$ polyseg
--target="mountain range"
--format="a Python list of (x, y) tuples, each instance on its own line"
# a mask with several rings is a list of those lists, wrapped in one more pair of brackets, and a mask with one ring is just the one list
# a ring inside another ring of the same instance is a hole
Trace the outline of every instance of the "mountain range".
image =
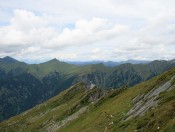
[[(73, 85), (56, 96), (43, 103), (38, 105), (31, 109), (22, 113), (17, 116), (13, 117), (6, 121), (0, 123), (0, 131), (4, 131), (8, 132), (15, 131), (36, 131), (40, 132), (44, 131), (51, 132), (59, 131), (60, 132), (81, 132), (83, 131), (88, 132), (92, 131), (105, 132), (110, 132), (117, 131), (121, 132), (126, 131), (132, 132), (136, 131), (143, 132), (154, 132), (158, 131), (173, 132), (175, 131), (175, 67), (172, 67), (171, 69), (153, 78), (129, 88), (128, 87), (124, 87), (116, 89), (103, 89), (96, 86), (88, 87), (88, 85), (84, 83), (80, 82)], [(151, 62), (150, 67), (152, 67), (152, 63), (156, 63), (155, 67), (161, 62)]]
[(19, 114), (43, 102), (44, 102), (70, 87), (78, 83), (83, 83), (89, 90), (93, 86), (97, 87), (104, 90), (119, 89), (133, 86), (141, 82), (145, 81), (154, 77), (170, 69), (175, 66), (175, 61), (173, 60), (168, 61), (162, 60), (158, 60), (154, 61), (144, 64), (134, 64), (128, 63), (119, 65), (112, 67), (106, 66), (101, 63), (97, 64), (83, 65), (79, 65), (69, 64), (65, 62), (62, 62), (56, 59), (53, 59), (47, 62), (42, 63), (38, 64), (28, 64), (14, 59), (10, 57), (5, 57), (0, 59), (0, 121), (2, 121)]
[(105, 65), (105, 66), (112, 67), (127, 63), (136, 64), (145, 64), (150, 62), (151, 61), (141, 60), (136, 60), (130, 59), (126, 61), (120, 61), (116, 62), (112, 61), (67, 61), (68, 64), (80, 65), (80, 66), (93, 64), (97, 64), (101, 63)]

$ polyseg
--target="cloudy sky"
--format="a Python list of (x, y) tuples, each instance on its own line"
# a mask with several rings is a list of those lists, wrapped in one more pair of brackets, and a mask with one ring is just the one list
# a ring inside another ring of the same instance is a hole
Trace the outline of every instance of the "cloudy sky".
[(17, 59), (31, 63), (36, 62), (40, 62), (55, 58), (66, 61), (80, 61), (101, 60), (108, 61), (106, 60), (117, 61), (131, 59), (144, 60), (167, 59), (171, 59), (175, 58), (175, 0), (85, 0), (87, 1), (79, 0), (0, 0), (0, 57), (11, 56)]

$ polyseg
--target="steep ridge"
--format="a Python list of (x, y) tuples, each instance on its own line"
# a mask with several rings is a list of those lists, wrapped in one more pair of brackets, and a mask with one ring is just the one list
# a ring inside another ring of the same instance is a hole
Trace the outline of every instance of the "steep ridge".
[(161, 86), (157, 88), (153, 89), (147, 93), (145, 94), (139, 95), (132, 100), (132, 101), (134, 105), (127, 114), (127, 116), (128, 116), (126, 120), (128, 120), (134, 117), (135, 117), (145, 114), (148, 110), (154, 108), (152, 107), (157, 107), (159, 102), (160, 102), (160, 99), (158, 99), (160, 93), (168, 91), (170, 91), (175, 88), (175, 85), (172, 85), (172, 84), (175, 79), (175, 74), (172, 78)]
[(17, 130), (24, 131), (36, 131), (34, 130), (41, 131), (45, 130), (50, 131), (55, 131), (60, 128), (67, 124), (69, 122), (76, 119), (77, 118), (88, 110), (89, 104), (90, 104), (96, 101), (100, 98), (104, 96), (106, 93), (105, 91), (94, 86), (89, 89), (86, 85), (82, 83), (79, 83), (72, 86), (58, 95), (44, 103), (37, 106), (32, 109), (21, 114), (17, 117), (11, 118), (10, 121), (12, 125), (9, 126), (9, 129), (7, 129), (4, 123), (3, 122), (1, 128), (0, 126), (0, 131), (9, 130), (7, 131), (19, 131)]
[(109, 82), (106, 85), (106, 87), (118, 87), (123, 86), (123, 84), (127, 85), (128, 86), (132, 86), (139, 83), (143, 81), (145, 81), (170, 69), (175, 66), (173, 61), (169, 61), (167, 64), (167, 61), (154, 61), (147, 64), (137, 64), (133, 65), (128, 63), (129, 64), (125, 64), (119, 65), (120, 66), (114, 68), (114, 71), (110, 75), (107, 80), (106, 82)]
[(175, 129), (175, 68), (172, 69), (152, 79), (145, 82), (139, 84), (131, 88), (124, 88), (116, 90), (110, 90), (104, 91), (93, 86), (90, 90), (84, 83), (79, 83), (66, 90), (57, 96), (42, 104), (37, 106), (34, 108), (8, 120), (0, 124), (1, 131), (11, 131), (15, 130), (28, 131), (63, 131), (74, 131), (78, 132), (85, 131), (97, 131), (101, 132), (106, 131), (168, 131), (173, 132)]
[(34, 64), (30, 65), (23, 62), (20, 62), (10, 57), (0, 58), (0, 114), (0, 121), (7, 119), (24, 111), (30, 108), (51, 98), (56, 95), (62, 91), (75, 84), (81, 82), (85, 83), (89, 88), (91, 85), (95, 85), (98, 87), (106, 89), (117, 88), (128, 86), (126, 87), (132, 86), (155, 76), (169, 69), (174, 66), (175, 62), (173, 61), (154, 61), (147, 64), (139, 64), (135, 65), (131, 64), (126, 64), (120, 65), (116, 67), (107, 67), (102, 64), (79, 66), (69, 64), (60, 61), (56, 59), (51, 60), (47, 62), (39, 64)]
[(81, 130), (90, 131), (168, 131), (172, 132), (175, 131), (175, 91), (175, 67), (173, 69), (150, 80), (137, 85), (122, 92), (118, 95), (111, 98), (108, 98), (98, 105), (98, 107), (94, 106), (89, 112), (75, 120), (75, 121), (68, 124), (67, 123), (67, 127), (62, 128), (58, 131), (83, 131)]

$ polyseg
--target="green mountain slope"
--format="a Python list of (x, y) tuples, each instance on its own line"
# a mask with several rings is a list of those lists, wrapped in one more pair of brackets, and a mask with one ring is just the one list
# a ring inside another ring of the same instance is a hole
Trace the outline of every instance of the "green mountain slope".
[(171, 132), (175, 131), (175, 68), (172, 69), (152, 79), (134, 86), (130, 88), (124, 88), (116, 90), (104, 90), (94, 87), (90, 89), (83, 83), (79, 83), (66, 90), (57, 96), (40, 105), (37, 106), (32, 109), (27, 111), (0, 124), (0, 131), (19, 131), (17, 130), (26, 131), (68, 131), (74, 131), (78, 132), (85, 131), (97, 131), (101, 132), (108, 131), (167, 131)]
[(39, 64), (37, 64), (29, 65), (29, 67), (28, 72), (32, 73), (34, 75), (39, 78), (42, 78), (53, 72), (58, 72), (63, 75), (72, 75), (72, 72), (80, 66), (71, 65), (64, 62), (60, 62), (60, 61), (56, 59), (52, 59), (54, 60), (51, 60), (47, 62)]
[[(84, 114), (82, 113), (88, 109), (87, 105), (103, 96), (105, 93), (102, 89), (94, 88), (90, 90), (86, 87), (86, 85), (82, 83), (79, 83), (64, 91), (50, 100), (47, 101), (47, 102), (37, 106), (32, 109), (32, 113), (31, 110), (25, 112), (21, 114), (21, 117), (15, 117), (12, 122), (17, 119), (19, 121), (16, 125), (24, 126), (24, 129), (19, 127), (13, 127), (9, 128), (9, 131), (15, 131), (22, 130), (22, 129), (26, 131), (35, 130), (41, 130), (41, 131), (46, 129), (52, 131), (54, 131), (57, 127), (57, 121), (59, 124), (59, 120), (62, 120), (69, 117), (68, 121), (72, 119), (78, 118), (76, 116), (76, 115), (70, 117), (73, 113)], [(4, 131), (6, 128), (5, 124), (1, 123), (4, 124), (0, 127), (0, 131)], [(64, 122), (60, 122), (60, 126), (64, 124)], [(49, 120), (48, 124), (45, 122)], [(25, 128), (28, 126), (30, 128)], [(52, 119), (52, 123), (50, 122)], [(42, 124), (46, 124), (46, 126), (44, 125)], [(66, 119), (65, 122), (67, 122)], [(35, 123), (32, 122), (34, 121)]]
[(66, 69), (70, 69), (74, 66), (63, 63), (65, 62), (60, 62), (57, 60), (53, 60), (49, 62), (37, 65), (29, 65), (22, 62), (17, 61), (13, 61), (9, 62), (9, 60), (14, 60), (11, 58), (12, 59), (5, 57), (7, 58), (1, 59), (0, 60), (0, 114), (0, 121), (1, 121), (10, 117), (18, 114), (42, 102), (47, 100), (52, 97), (56, 95), (60, 92), (71, 86), (73, 81), (75, 77), (72, 75), (63, 74), (68, 70)]
[(174, 102), (175, 104), (175, 67), (173, 69), (150, 80), (137, 85), (124, 91), (118, 95), (111, 98), (105, 99), (100, 105), (92, 107), (85, 115), (81, 116), (77, 119), (67, 124), (67, 126), (60, 128), (59, 131), (161, 131), (168, 131), (172, 132), (175, 131), (175, 117), (174, 113), (175, 109)]
[(87, 65), (83, 66), (78, 66), (65, 63), (60, 61), (56, 59), (51, 60), (47, 62), (39, 64), (28, 64), (21, 62), (9, 57), (0, 58), (0, 116), (0, 121), (7, 119), (37, 105), (49, 99), (71, 86), (77, 83), (82, 82), (86, 84), (88, 88), (92, 85), (96, 85), (98, 87), (106, 89), (119, 88), (125, 86), (132, 86), (146, 80), (151, 78), (169, 69), (174, 66), (175, 62), (173, 61), (154, 61), (147, 64), (125, 64), (114, 67), (107, 67), (102, 64)]

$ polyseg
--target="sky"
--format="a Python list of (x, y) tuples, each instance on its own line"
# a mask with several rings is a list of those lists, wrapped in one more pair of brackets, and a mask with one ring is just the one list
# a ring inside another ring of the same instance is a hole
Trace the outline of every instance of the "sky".
[(22, 61), (30, 63), (36, 63), (46, 61), (55, 58), (64, 61), (90, 61), (94, 60), (113, 61), (122, 61), (130, 59), (140, 60), (173, 59), (175, 58), (175, 0), (85, 0), (87, 1), (81, 0), (0, 0), (0, 58), (7, 56), (10, 56)]

